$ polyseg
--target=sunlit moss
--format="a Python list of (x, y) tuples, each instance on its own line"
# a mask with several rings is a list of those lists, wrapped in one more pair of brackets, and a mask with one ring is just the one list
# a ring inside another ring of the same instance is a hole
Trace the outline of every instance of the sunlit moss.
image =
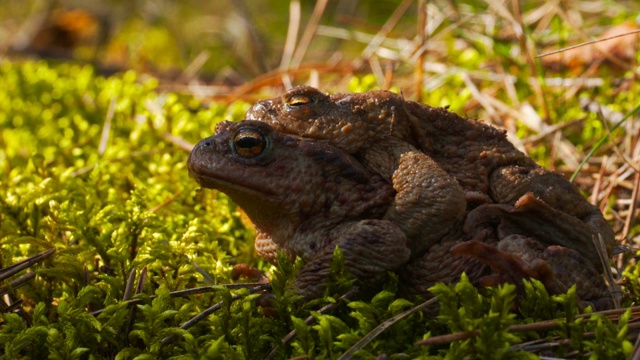
[[(241, 120), (250, 104), (239, 102), (202, 107), (193, 99), (170, 93), (157, 94), (157, 81), (129, 72), (104, 79), (87, 66), (0, 62), (0, 143), (0, 167), (6, 170), (0, 178), (0, 259), (3, 265), (15, 263), (47, 248), (56, 247), (56, 256), (37, 266), (38, 275), (32, 283), (17, 290), (32, 321), (29, 327), (17, 314), (4, 314), (0, 330), (0, 350), (6, 358), (78, 358), (90, 353), (93, 359), (122, 358), (218, 357), (261, 358), (294, 327), (299, 336), (276, 352), (280, 359), (306, 355), (312, 358), (336, 357), (385, 320), (413, 306), (413, 301), (396, 297), (397, 279), (392, 275), (379, 293), (356, 299), (331, 314), (314, 314), (317, 323), (308, 325), (303, 322), (313, 308), (333, 302), (354, 282), (345, 271), (341, 256), (336, 255), (326, 296), (305, 305), (293, 291), (293, 281), (303, 262), (290, 263), (283, 255), (277, 268), (258, 259), (253, 248), (253, 233), (232, 201), (221, 193), (200, 189), (186, 172), (187, 153), (161, 136), (165, 131), (193, 143), (211, 134), (220, 120)], [(527, 353), (510, 351), (508, 346), (540, 336), (565, 336), (590, 331), (597, 335), (597, 342), (574, 336), (571, 340), (580, 348), (604, 358), (627, 357), (633, 347), (626, 339), (625, 321), (618, 327), (604, 317), (567, 324), (553, 333), (514, 336), (506, 330), (511, 323), (537, 321), (551, 316), (578, 315), (574, 295), (551, 296), (537, 283), (526, 285), (527, 293), (522, 300), (523, 314), (514, 312), (514, 288), (506, 286), (490, 290), (477, 290), (464, 278), (456, 285), (439, 285), (432, 290), (443, 299), (438, 321), (419, 312), (397, 323), (355, 355), (359, 358), (374, 358), (382, 353), (411, 358), (450, 358), (472, 356), (532, 357)], [(231, 283), (231, 267), (238, 263), (249, 263), (271, 272), (274, 315), (258, 304), (261, 295), (239, 290), (242, 299), (231, 302), (231, 291), (219, 286), (211, 293), (174, 299), (169, 292), (207, 284)], [(125, 335), (132, 312), (122, 302), (129, 273), (139, 277), (144, 267), (147, 275), (129, 334)], [(442, 88), (424, 93), (427, 102), (461, 111), (471, 96), (469, 91), (452, 92)], [(436, 335), (478, 329), (482, 336), (440, 347), (414, 345), (417, 340)], [(178, 326), (217, 302), (222, 308), (187, 331)], [(377, 88), (374, 76), (353, 79), (352, 90), (361, 91)], [(627, 269), (628, 277), (637, 279), (637, 266)], [(632, 296), (639, 296), (637, 280), (630, 285)], [(174, 342), (161, 346), (161, 341), (173, 334)], [(105, 311), (96, 317), (88, 313), (97, 308)], [(602, 131), (595, 122), (587, 132)], [(453, 84), (462, 82), (459, 76), (451, 75)], [(534, 155), (545, 156), (542, 145)]]

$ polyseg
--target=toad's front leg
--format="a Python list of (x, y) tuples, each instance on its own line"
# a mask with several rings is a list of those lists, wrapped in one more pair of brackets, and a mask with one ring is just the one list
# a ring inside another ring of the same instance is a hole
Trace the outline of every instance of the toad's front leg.
[(364, 287), (372, 287), (381, 283), (384, 279), (388, 271), (394, 271), (407, 262), (410, 256), (410, 251), (407, 246), (405, 236), (398, 226), (388, 221), (382, 220), (362, 220), (347, 227), (330, 245), (323, 248), (305, 264), (298, 275), (295, 282), (297, 293), (307, 298), (313, 298), (321, 296), (326, 287), (325, 283), (331, 273), (331, 263), (336, 246), (340, 249), (344, 257), (345, 267)]

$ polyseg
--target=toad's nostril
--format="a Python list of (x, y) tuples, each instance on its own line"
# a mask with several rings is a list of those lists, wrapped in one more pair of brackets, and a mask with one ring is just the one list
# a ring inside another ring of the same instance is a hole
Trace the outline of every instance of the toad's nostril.
[(208, 147), (212, 146), (212, 144), (210, 140), (209, 141), (205, 141), (201, 144), (203, 145), (201, 146)]

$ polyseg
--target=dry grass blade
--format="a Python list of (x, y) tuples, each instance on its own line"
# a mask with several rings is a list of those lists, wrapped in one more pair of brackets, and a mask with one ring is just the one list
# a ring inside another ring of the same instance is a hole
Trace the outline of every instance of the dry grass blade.
[(530, 68), (532, 77), (531, 78), (531, 85), (535, 92), (538, 103), (543, 107), (545, 120), (549, 118), (550, 111), (544, 93), (543, 84), (540, 80), (540, 74), (533, 55), (532, 54), (533, 49), (528, 46), (526, 35), (527, 28), (523, 21), (520, 1), (512, 0), (512, 6), (514, 15), (513, 22), (516, 35), (520, 45), (520, 48)]
[[(279, 68), (283, 72), (290, 67), (292, 58), (294, 53), (301, 19), (301, 11), (300, 2), (297, 0), (290, 1), (289, 10), (289, 20), (287, 34)], [(291, 80), (288, 74), (283, 73), (282, 80), (286, 88), (291, 87)]]
[(418, 42), (416, 46), (418, 51), (415, 68), (415, 90), (414, 90), (417, 102), (422, 102), (423, 99), (422, 92), (424, 80), (424, 64), (426, 56), (426, 49), (425, 45), (427, 38), (427, 33), (426, 29), (427, 25), (427, 8), (425, 0), (418, 0), (418, 21), (417, 34)]
[(335, 64), (329, 63), (308, 63), (286, 71), (276, 70), (268, 72), (256, 77), (252, 81), (237, 87), (229, 94), (221, 96), (212, 97), (212, 100), (230, 103), (239, 99), (247, 101), (254, 101), (259, 98), (254, 95), (249, 96), (247, 95), (265, 86), (280, 84), (281, 78), (284, 74), (291, 75), (296, 75), (302, 73), (316, 71), (330, 73), (328, 72), (351, 73), (354, 67), (352, 63), (339, 63)]
[(301, 38), (297, 48), (293, 55), (291, 62), (291, 67), (296, 68), (300, 65), (310, 43), (317, 30), (318, 24), (326, 7), (328, 0), (318, 0), (315, 7), (311, 17), (305, 30)]
[(608, 289), (612, 299), (615, 308), (619, 308), (621, 306), (620, 303), (621, 292), (617, 285), (611, 270), (610, 262), (608, 258), (608, 253), (605, 245), (604, 240), (600, 234), (598, 234), (598, 238), (592, 238), (600, 259), (603, 268), (605, 272), (604, 274), (608, 285)]
[(410, 309), (387, 320), (379, 325), (373, 330), (361, 339), (348, 350), (339, 357), (338, 360), (346, 360), (351, 358), (356, 352), (364, 347), (376, 337), (394, 324), (400, 321), (430, 305), (435, 304), (438, 300), (437, 296)]
[(46, 250), (23, 261), (19, 262), (1, 270), (0, 271), (0, 282), (14, 275), (23, 270), (28, 268), (52, 255), (57, 249), (53, 248), (52, 249)]
[(300, 24), (301, 14), (300, 4), (299, 0), (294, 0), (290, 2), (289, 11), (289, 20), (287, 33), (279, 70), (283, 71), (289, 68), (294, 51)]
[(365, 49), (362, 53), (362, 58), (368, 59), (378, 48), (382, 43), (389, 33), (402, 17), (404, 14), (412, 4), (414, 0), (404, 0), (394, 11), (387, 21)]
[(113, 97), (111, 100), (102, 130), (100, 138), (100, 142), (98, 148), (98, 152), (100, 155), (104, 155), (108, 144), (109, 136), (111, 129), (112, 122), (115, 112), (117, 101), (116, 97)]
[(160, 135), (166, 140), (175, 145), (181, 149), (190, 152), (193, 148), (195, 146), (182, 138), (171, 134), (169, 133), (162, 132)]
[(570, 178), (570, 181), (573, 182), (584, 166), (587, 162), (604, 143), (610, 137), (612, 132), (622, 125), (627, 119), (636, 113), (640, 110), (640, 103), (638, 103), (633, 109), (626, 114), (622, 119), (612, 126), (609, 132), (599, 140), (591, 150), (584, 158)]
[(632, 226), (635, 221), (636, 208), (637, 206), (638, 193), (640, 189), (640, 172), (636, 172), (634, 175), (633, 187), (631, 196), (630, 201), (629, 208), (623, 229), (622, 234), (623, 241), (627, 241)]
[(593, 44), (602, 42), (621, 37), (640, 33), (640, 29), (621, 34), (612, 36), (601, 39), (594, 40), (585, 42), (564, 48), (549, 52), (541, 54), (536, 56), (536, 58), (540, 58), (544, 57), (563, 52), (577, 48)]
[[(344, 304), (345, 300), (351, 299), (359, 293), (359, 288), (353, 287), (352, 289), (342, 296), (340, 297), (338, 302), (333, 303), (326, 305), (317, 311), (318, 314), (324, 314), (332, 311)], [(293, 339), (296, 335), (296, 331), (292, 330), (281, 340), (280, 344), (276, 345), (262, 360), (268, 360), (273, 359), (276, 353), (280, 346), (286, 344)], [(309, 325), (315, 321), (315, 317), (310, 316), (305, 319), (305, 324)]]
[(202, 50), (192, 61), (185, 69), (179, 77), (179, 81), (187, 83), (193, 80), (197, 75), (197, 74), (204, 65), (211, 57), (210, 51), (206, 50)]

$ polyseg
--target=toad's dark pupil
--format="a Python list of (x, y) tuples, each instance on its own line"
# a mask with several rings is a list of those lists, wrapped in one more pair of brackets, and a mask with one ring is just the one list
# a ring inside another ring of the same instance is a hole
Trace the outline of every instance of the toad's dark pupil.
[(235, 136), (233, 146), (238, 155), (244, 158), (252, 158), (258, 156), (266, 149), (268, 142), (266, 138), (260, 133), (251, 129), (241, 129)]
[(244, 135), (246, 136), (242, 136), (236, 141), (236, 145), (240, 148), (250, 149), (251, 148), (260, 146), (262, 141), (258, 138), (254, 136), (248, 135)]

